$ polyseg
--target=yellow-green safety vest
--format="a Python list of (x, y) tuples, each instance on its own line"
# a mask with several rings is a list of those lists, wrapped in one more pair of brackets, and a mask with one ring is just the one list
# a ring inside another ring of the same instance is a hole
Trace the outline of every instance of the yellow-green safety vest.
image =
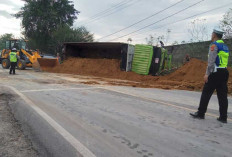
[(218, 50), (218, 54), (215, 62), (216, 66), (222, 68), (226, 68), (228, 66), (229, 54), (229, 49), (227, 45), (225, 45), (223, 40), (216, 40), (218, 41), (211, 43), (214, 44), (217, 46)]
[(17, 62), (17, 53), (15, 52), (10, 52), (9, 56), (10, 54), (10, 62)]

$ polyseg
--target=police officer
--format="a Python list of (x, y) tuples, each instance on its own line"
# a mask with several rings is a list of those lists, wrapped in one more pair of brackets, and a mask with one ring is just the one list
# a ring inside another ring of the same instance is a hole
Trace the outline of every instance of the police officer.
[(205, 84), (202, 93), (199, 106), (198, 111), (194, 113), (190, 113), (190, 114), (193, 118), (204, 119), (208, 104), (210, 99), (212, 95), (215, 90), (216, 89), (219, 102), (219, 108), (220, 116), (217, 120), (223, 123), (227, 123), (227, 119), (228, 101), (227, 97), (228, 89), (227, 84), (229, 76), (229, 73), (227, 69), (229, 54), (229, 50), (227, 45), (223, 43), (222, 37), (224, 33), (222, 30), (218, 29), (214, 29), (212, 35), (212, 39), (211, 37), (212, 42), (209, 49), (208, 65), (205, 76), (204, 77)]
[(14, 75), (15, 73), (15, 68), (17, 64), (17, 52), (16, 48), (13, 48), (11, 52), (9, 53), (10, 63), (10, 69), (9, 74), (12, 74), (12, 70)]

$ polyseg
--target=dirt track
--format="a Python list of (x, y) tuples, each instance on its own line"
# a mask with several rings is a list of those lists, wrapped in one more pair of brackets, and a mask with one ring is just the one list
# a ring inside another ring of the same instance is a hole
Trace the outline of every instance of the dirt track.
[[(124, 72), (119, 69), (120, 65), (119, 60), (101, 59), (86, 59), (74, 58), (70, 58), (62, 64), (52, 68), (43, 68), (43, 70), (49, 72), (62, 73), (75, 74), (82, 75), (95, 76), (103, 78), (109, 78), (125, 80), (134, 81), (132, 82), (126, 82), (124, 83), (116, 81), (110, 81), (109, 84), (114, 85), (120, 85), (138, 87), (149, 87), (167, 89), (195, 90), (201, 90), (204, 83), (203, 78), (206, 69), (207, 63), (203, 61), (197, 59), (193, 59), (188, 63), (169, 75), (156, 77), (152, 76), (147, 76), (139, 75), (133, 72)], [(232, 70), (230, 69), (230, 79), (228, 84), (230, 94), (232, 91)]]

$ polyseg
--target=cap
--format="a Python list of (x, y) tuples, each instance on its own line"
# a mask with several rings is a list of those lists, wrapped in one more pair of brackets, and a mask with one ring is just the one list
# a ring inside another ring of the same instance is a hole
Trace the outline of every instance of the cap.
[(14, 48), (11, 50), (15, 51), (18, 49)]
[(214, 33), (222, 35), (225, 33), (222, 29), (218, 28), (214, 28), (213, 33)]

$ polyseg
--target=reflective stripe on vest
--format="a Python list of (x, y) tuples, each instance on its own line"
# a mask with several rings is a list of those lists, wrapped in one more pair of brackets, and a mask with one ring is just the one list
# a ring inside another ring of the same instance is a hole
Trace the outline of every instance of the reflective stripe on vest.
[(17, 62), (17, 53), (15, 52), (10, 52), (9, 56), (10, 54), (10, 62)]
[(215, 62), (216, 66), (222, 68), (226, 68), (228, 64), (229, 56), (229, 50), (227, 45), (225, 45), (223, 40), (218, 40), (215, 42), (212, 43), (215, 44), (217, 46), (218, 50), (218, 54)]

